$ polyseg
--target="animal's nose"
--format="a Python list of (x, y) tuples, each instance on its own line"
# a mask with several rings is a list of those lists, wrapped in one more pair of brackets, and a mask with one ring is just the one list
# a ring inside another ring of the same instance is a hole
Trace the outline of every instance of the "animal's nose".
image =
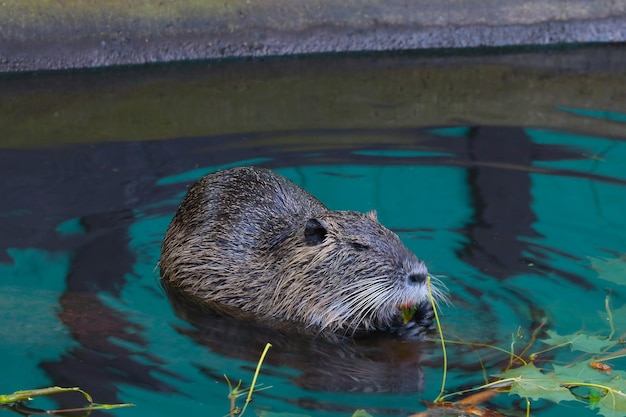
[(408, 278), (409, 282), (409, 283), (416, 284), (423, 284), (427, 281), (428, 275), (429, 274), (421, 273), (413, 273), (415, 274), (410, 274)]

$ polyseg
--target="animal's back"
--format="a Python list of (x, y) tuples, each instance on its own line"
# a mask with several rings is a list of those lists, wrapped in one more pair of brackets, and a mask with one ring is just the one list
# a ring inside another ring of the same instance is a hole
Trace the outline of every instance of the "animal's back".
[(179, 210), (180, 221), (187, 224), (191, 223), (202, 232), (240, 238), (251, 239), (250, 243), (262, 244), (265, 239), (270, 241), (274, 239), (267, 232), (278, 235), (284, 229), (291, 229), (305, 219), (327, 209), (323, 204), (294, 183), (266, 169), (249, 167), (240, 167), (224, 171), (220, 171), (202, 178), (190, 191), (182, 205), (197, 208), (192, 212)]
[[(260, 265), (266, 262), (273, 248), (290, 235), (304, 223), (306, 219), (326, 210), (324, 205), (293, 182), (266, 169), (253, 167), (241, 167), (213, 173), (203, 178), (192, 186), (174, 217), (164, 239), (160, 266), (163, 277), (174, 279), (182, 278), (175, 286), (192, 290), (203, 282), (210, 286), (210, 281), (178, 272), (182, 269), (191, 270), (195, 266), (210, 270), (214, 267), (216, 280), (222, 275), (237, 277), (251, 281), (251, 269), (237, 270), (248, 265)], [(206, 262), (216, 262), (207, 266)], [(184, 277), (190, 277), (187, 283)]]

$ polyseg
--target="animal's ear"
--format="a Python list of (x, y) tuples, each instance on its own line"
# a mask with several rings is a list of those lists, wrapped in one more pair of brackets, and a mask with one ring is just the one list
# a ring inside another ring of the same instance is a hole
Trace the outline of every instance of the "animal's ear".
[(377, 211), (375, 210), (371, 210), (366, 213), (366, 216), (370, 218), (371, 220), (378, 221), (377, 216)]
[(310, 218), (306, 223), (304, 232), (305, 242), (310, 245), (316, 245), (324, 241), (327, 231), (323, 224), (316, 218)]

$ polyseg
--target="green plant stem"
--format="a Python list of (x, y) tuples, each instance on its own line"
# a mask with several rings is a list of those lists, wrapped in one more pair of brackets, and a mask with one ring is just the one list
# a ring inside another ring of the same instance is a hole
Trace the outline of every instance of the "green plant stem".
[(443, 356), (443, 372), (442, 383), (439, 395), (437, 397), (434, 401), (435, 403), (440, 402), (443, 397), (446, 382), (447, 374), (447, 353), (445, 343), (439, 318), (435, 301), (432, 294), (431, 285), (431, 279), (429, 275), (427, 282), (427, 286), (429, 297), (433, 310), (442, 348)]
[(610, 298), (608, 294), (605, 298), (605, 309), (607, 313), (609, 322), (609, 324), (611, 331), (609, 337), (608, 335), (608, 340), (612, 340), (613, 337), (615, 332), (613, 317), (610, 306)]
[(243, 408), (241, 411), (240, 416), (244, 414), (247, 407), (251, 399), (259, 372), (265, 357), (268, 351), (272, 346), (270, 343), (266, 343), (266, 345), (257, 364), (255, 372), (250, 389)]
[[(511, 352), (509, 350), (495, 346), (487, 344), (462, 341), (446, 340), (446, 343), (450, 344), (454, 344), (465, 345), (480, 348), (487, 348), (502, 352), (508, 355), (511, 355)], [(528, 362), (518, 355), (514, 354), (512, 355), (524, 365), (527, 365)]]
[(444, 396), (439, 396), (438, 401), (440, 402), (447, 398), (454, 396), (465, 394), (471, 392), (479, 391), (481, 390), (495, 388), (493, 389), (505, 388), (509, 388), (513, 383), (517, 381), (517, 378), (506, 378), (489, 383), (476, 387), (464, 390), (451, 393)]
[[(539, 333), (541, 330), (545, 325), (548, 319), (544, 318), (543, 318), (540, 324), (533, 331), (531, 335), (531, 338), (524, 349), (516, 356), (521, 357), (523, 357), (530, 349), (535, 343), (537, 340)], [(522, 363), (526, 364), (523, 360)], [(512, 362), (511, 365), (512, 367)]]

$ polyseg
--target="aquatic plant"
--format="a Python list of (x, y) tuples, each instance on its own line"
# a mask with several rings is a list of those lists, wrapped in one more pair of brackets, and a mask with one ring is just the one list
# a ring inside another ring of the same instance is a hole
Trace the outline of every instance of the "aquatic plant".
[[(613, 369), (608, 361), (626, 357), (626, 321), (626, 312), (622, 311), (617, 314), (610, 308), (610, 297), (605, 298), (605, 309), (609, 330), (609, 335), (594, 335), (581, 332), (568, 335), (560, 335), (551, 329), (544, 332), (547, 337), (540, 340), (547, 348), (532, 351), (538, 340), (538, 335), (546, 324), (545, 319), (533, 331), (529, 341), (518, 354), (514, 346), (523, 339), (520, 331), (513, 335), (510, 349), (507, 353), (509, 357), (508, 364), (501, 373), (493, 375), (494, 379), (474, 388), (445, 395), (446, 355), (446, 342), (505, 351), (501, 348), (482, 344), (445, 340), (437, 313), (435, 317), (444, 355), (444, 378), (439, 396), (431, 403), (427, 403), (428, 409), (411, 417), (430, 417), (448, 415), (470, 415), (478, 417), (495, 417), (505, 415), (481, 405), (501, 392), (520, 397), (526, 402), (526, 416), (530, 415), (532, 401), (545, 400), (558, 404), (564, 401), (575, 401), (596, 410), (599, 415), (610, 417), (626, 416), (626, 371)], [(601, 279), (626, 286), (626, 256), (613, 259), (590, 258), (592, 268), (599, 272)], [(536, 366), (540, 358), (551, 350), (569, 347), (571, 351), (581, 353), (575, 360), (564, 366), (548, 362), (542, 367)], [(625, 332), (615, 339), (616, 329)], [(455, 397), (463, 397), (456, 401), (448, 401)], [(616, 316), (620, 321), (616, 327)]]
[[(79, 388), (75, 387), (66, 388), (53, 386), (45, 388), (17, 391), (11, 394), (0, 395), (0, 410), (5, 409), (27, 416), (30, 415), (65, 415), (69, 413), (73, 413), (73, 415), (82, 415), (87, 416), (94, 410), (108, 410), (117, 408), (133, 406), (134, 404), (127, 403), (121, 404), (102, 404), (94, 403), (92, 397), (85, 391)], [(88, 406), (69, 409), (46, 410), (33, 408), (28, 405), (33, 399), (37, 397), (52, 396), (62, 394), (70, 393), (76, 392), (81, 394), (88, 402)], [(77, 414), (82, 412), (84, 414)]]
[[(229, 387), (229, 392), (228, 397), (230, 401), (230, 405), (229, 416), (232, 417), (242, 416), (245, 412), (255, 390), (256, 382), (264, 359), (268, 351), (273, 346), (269, 343), (267, 343), (259, 359), (250, 387), (246, 389), (241, 389), (242, 382), (240, 379), (237, 385), (233, 387), (228, 377), (224, 375)], [(236, 400), (240, 397), (245, 396), (247, 392), (247, 396), (243, 408), (239, 408), (236, 404)], [(271, 387), (265, 387), (261, 389), (267, 389)]]

